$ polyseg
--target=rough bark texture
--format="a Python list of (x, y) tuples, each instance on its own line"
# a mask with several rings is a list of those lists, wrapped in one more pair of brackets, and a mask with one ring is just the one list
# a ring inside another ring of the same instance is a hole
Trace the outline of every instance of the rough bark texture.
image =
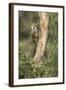
[(41, 59), (44, 54), (46, 44), (48, 33), (48, 13), (39, 13), (40, 21), (40, 25), (39, 38), (36, 51), (34, 58), (35, 61), (39, 63), (43, 62), (42, 61)]

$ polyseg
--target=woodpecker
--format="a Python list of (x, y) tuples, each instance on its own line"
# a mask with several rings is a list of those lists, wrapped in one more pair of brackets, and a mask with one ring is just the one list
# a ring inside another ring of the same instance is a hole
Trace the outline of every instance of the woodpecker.
[(38, 24), (32, 23), (31, 27), (31, 31), (32, 39), (35, 44), (37, 44), (39, 36), (39, 33), (36, 25)]

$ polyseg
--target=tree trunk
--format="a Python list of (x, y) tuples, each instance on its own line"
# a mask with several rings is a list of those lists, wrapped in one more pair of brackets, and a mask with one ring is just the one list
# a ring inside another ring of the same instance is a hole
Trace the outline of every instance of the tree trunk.
[(39, 38), (37, 45), (36, 54), (35, 52), (34, 60), (35, 62), (40, 63), (42, 62), (42, 59), (41, 59), (44, 54), (45, 50), (46, 43), (48, 34), (48, 22), (49, 18), (48, 17), (48, 13), (39, 13), (40, 21), (40, 25)]

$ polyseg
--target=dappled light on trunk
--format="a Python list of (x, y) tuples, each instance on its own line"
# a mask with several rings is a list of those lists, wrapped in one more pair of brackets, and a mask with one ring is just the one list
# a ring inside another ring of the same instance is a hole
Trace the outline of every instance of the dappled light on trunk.
[(34, 57), (34, 61), (37, 63), (40, 63), (41, 65), (42, 61), (42, 56), (44, 55), (46, 43), (48, 34), (48, 13), (39, 13), (40, 21), (40, 26), (39, 37), (37, 45), (36, 52)]

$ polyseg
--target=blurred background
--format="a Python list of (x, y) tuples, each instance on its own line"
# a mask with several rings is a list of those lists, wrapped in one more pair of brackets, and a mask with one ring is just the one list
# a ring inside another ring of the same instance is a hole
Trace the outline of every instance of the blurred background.
[[(47, 40), (45, 53), (43, 59), (42, 57), (43, 64), (41, 65), (37, 68), (32, 65), (35, 64), (31, 61), (33, 61), (34, 54), (35, 56), (36, 46), (32, 39), (31, 31), (32, 29), (31, 30), (31, 26), (33, 23), (37, 24), (36, 28), (39, 29), (40, 29), (39, 27), (40, 19), (38, 13), (40, 12), (35, 12), (23, 11), (19, 11), (19, 79), (24, 78), (34, 78), (49, 77), (57, 77), (58, 75), (58, 14), (56, 13), (48, 13), (49, 17), (49, 25), (48, 30), (49, 28), (48, 38)], [(37, 66), (36, 64), (35, 66)]]

